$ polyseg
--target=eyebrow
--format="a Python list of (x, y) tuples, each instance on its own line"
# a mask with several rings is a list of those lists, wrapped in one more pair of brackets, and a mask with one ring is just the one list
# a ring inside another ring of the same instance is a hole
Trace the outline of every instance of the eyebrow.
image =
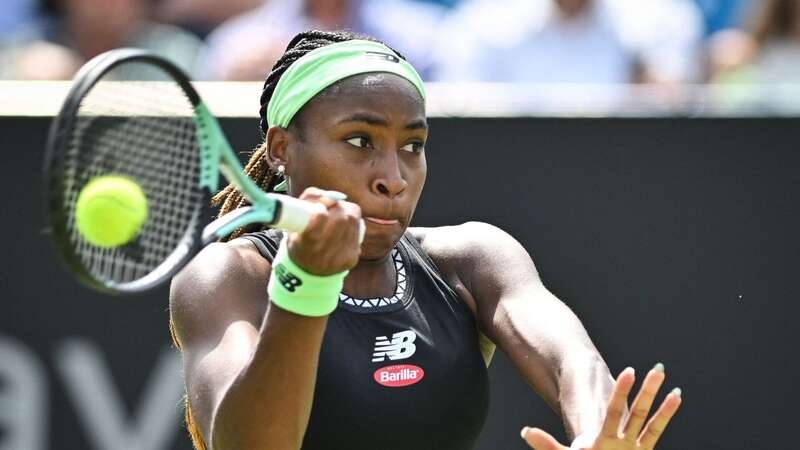
[[(386, 120), (379, 116), (367, 113), (355, 113), (337, 122), (337, 125), (350, 122), (362, 122), (369, 125), (387, 127), (389, 126)], [(417, 119), (406, 124), (405, 128), (410, 130), (419, 129), (428, 129), (427, 122), (423, 119)]]

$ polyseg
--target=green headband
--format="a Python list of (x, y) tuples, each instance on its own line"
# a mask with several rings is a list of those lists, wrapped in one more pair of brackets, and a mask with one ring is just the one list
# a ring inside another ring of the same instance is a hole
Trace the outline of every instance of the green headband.
[(311, 51), (291, 64), (279, 80), (267, 107), (267, 122), (269, 126), (287, 127), (294, 116), (305, 104), (321, 91), (336, 82), (353, 75), (376, 72), (393, 73), (411, 82), (425, 100), (425, 93), (422, 79), (413, 67), (385, 45), (376, 42), (364, 40), (350, 40), (325, 46)]

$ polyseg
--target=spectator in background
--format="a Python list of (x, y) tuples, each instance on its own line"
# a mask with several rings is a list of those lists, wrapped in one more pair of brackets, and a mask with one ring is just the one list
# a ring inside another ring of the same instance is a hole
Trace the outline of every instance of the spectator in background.
[(389, 42), (411, 62), (425, 81), (429, 80), (436, 55), (432, 43), (436, 41), (440, 28), (454, 8), (463, 2), (458, 0), (361, 0), (360, 14), (363, 31), (367, 34)]
[(711, 37), (710, 52), (714, 81), (758, 83), (800, 83), (800, 0), (761, 0), (754, 11), (751, 24), (747, 30), (735, 29), (724, 30)]
[(351, 1), (345, 0), (266, 0), (259, 8), (228, 20), (208, 36), (206, 50), (200, 59), (199, 74), (202, 79), (243, 81), (264, 79), (268, 70), (283, 53), (290, 38), (302, 29), (316, 29), (329, 30), (341, 28), (353, 28), (353, 15)]
[(201, 59), (200, 78), (216, 80), (263, 80), (274, 63), (283, 53), (291, 37), (302, 31), (310, 29), (330, 30), (345, 29), (368, 34), (392, 43), (418, 70), (424, 78), (430, 63), (431, 44), (433, 35), (449, 8), (434, 1), (396, 0), (267, 0), (260, 8), (229, 20), (208, 36), (208, 49)]
[(0, 41), (11, 38), (20, 26), (28, 26), (40, 19), (37, 10), (38, 4), (38, 0), (3, 0), (3, 4), (0, 7)]
[(254, 9), (262, 5), (265, 0), (160, 0), (155, 15), (157, 19), (166, 23), (171, 23), (192, 31), (203, 38), (212, 30), (230, 18)]
[(447, 8), (452, 8), (456, 6), (461, 3), (462, 3), (462, 0), (416, 0), (414, 1), (422, 2), (426, 2), (435, 4), (446, 7)]
[(0, 78), (25, 79), (61, 79), (70, 78), (81, 64), (104, 51), (119, 47), (133, 47), (151, 50), (168, 58), (191, 73), (202, 43), (199, 39), (187, 32), (172, 26), (157, 24), (148, 20), (154, 6), (153, 0), (105, 0), (101, 2), (94, 0), (53, 0), (50, 6), (55, 12), (53, 19), (41, 26), (27, 30), (16, 38), (14, 44), (4, 49), (0, 55)]
[(14, 70), (12, 66), (32, 67), (39, 64), (54, 64), (60, 67), (70, 67), (64, 75), (67, 76), (75, 69), (72, 55), (50, 45), (39, 45), (27, 54), (28, 58), (17, 61), (19, 56), (16, 51), (22, 42), (21, 36), (31, 29), (40, 26), (43, 18), (40, 13), (38, 0), (4, 0), (0, 10), (0, 79), (13, 77)]
[(695, 0), (702, 12), (704, 19), (705, 36), (709, 36), (721, 30), (736, 26), (740, 24), (745, 12), (747, 11), (754, 0)]
[(749, 113), (756, 111), (762, 114), (784, 114), (795, 115), (800, 111), (799, 90), (796, 86), (800, 79), (800, 0), (761, 0), (756, 6), (751, 23), (746, 29), (732, 29), (724, 30), (712, 36), (709, 46), (711, 80), (717, 84), (713, 91), (714, 107), (723, 111), (745, 111)]
[(688, 0), (513, 0), (500, 3), (492, 0), (471, 0), (463, 4), (450, 20), (435, 58), (434, 79), (444, 81), (478, 81), (544, 83), (616, 83), (641, 82), (676, 83), (694, 81), (700, 78), (699, 52), (702, 34), (701, 16), (695, 4)]

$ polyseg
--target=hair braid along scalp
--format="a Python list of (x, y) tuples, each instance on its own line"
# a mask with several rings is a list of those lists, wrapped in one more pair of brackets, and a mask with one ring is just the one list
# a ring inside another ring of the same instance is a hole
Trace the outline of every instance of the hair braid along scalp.
[[(267, 107), (279, 80), (291, 64), (312, 50), (334, 43), (357, 39), (369, 40), (388, 45), (374, 38), (347, 31), (339, 31), (329, 32), (313, 30), (298, 34), (289, 43), (282, 57), (276, 62), (265, 81), (260, 102), (260, 129), (264, 142), (254, 150), (245, 166), (244, 172), (264, 191), (271, 192), (279, 181), (277, 173), (270, 168), (266, 161), (267, 144), (266, 135), (268, 130), (267, 117)], [(246, 206), (248, 202), (246, 198), (233, 184), (229, 184), (212, 198), (212, 206), (221, 205), (218, 216), (222, 216), (240, 207)], [(194, 420), (188, 396), (184, 397), (186, 427), (196, 450), (206, 450), (206, 444), (202, 435)], [(264, 227), (258, 223), (235, 230), (225, 241), (238, 237), (245, 233), (259, 230)], [(170, 331), (173, 342), (179, 350), (181, 346), (171, 316), (170, 319)], [(400, 57), (405, 59), (402, 54), (392, 49)], [(290, 126), (297, 125), (294, 119)]]
[[(252, 153), (245, 167), (245, 173), (252, 179), (264, 190), (268, 192), (272, 191), (279, 181), (277, 173), (270, 168), (266, 162), (267, 142), (266, 137), (269, 126), (267, 122), (267, 108), (280, 78), (293, 63), (311, 51), (332, 44), (357, 39), (374, 41), (389, 46), (380, 40), (367, 36), (347, 31), (334, 31), (330, 32), (315, 30), (311, 30), (297, 34), (289, 43), (283, 55), (279, 58), (266, 78), (260, 99), (259, 122), (260, 132), (264, 141)], [(247, 199), (233, 184), (229, 184), (212, 198), (212, 205), (216, 206), (221, 205), (218, 216), (222, 216), (238, 208), (248, 205)], [(236, 230), (224, 240), (230, 240), (249, 232), (258, 231), (264, 227), (259, 224), (252, 224)], [(404, 59), (403, 55), (391, 48), (397, 55)], [(297, 125), (297, 121), (293, 119), (290, 127)]]

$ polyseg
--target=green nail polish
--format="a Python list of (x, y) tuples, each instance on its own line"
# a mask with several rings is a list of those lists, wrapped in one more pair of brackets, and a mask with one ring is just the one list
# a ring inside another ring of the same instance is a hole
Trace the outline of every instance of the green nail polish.
[(654, 371), (659, 372), (664, 372), (664, 366), (663, 364), (659, 362), (653, 368)]
[(680, 388), (676, 387), (671, 391), (671, 395), (672, 394), (678, 397), (681, 397), (682, 391)]

